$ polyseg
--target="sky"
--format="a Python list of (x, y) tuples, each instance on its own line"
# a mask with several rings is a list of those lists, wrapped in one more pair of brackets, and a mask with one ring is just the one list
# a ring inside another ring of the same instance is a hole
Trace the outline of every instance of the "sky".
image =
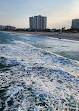
[(66, 29), (71, 27), (72, 19), (79, 18), (79, 0), (0, 0), (0, 25), (10, 25), (14, 26), (18, 28), (28, 28), (29, 26), (29, 17), (32, 16), (38, 15), (47, 16), (47, 27), (50, 28), (59, 28), (66, 27)]

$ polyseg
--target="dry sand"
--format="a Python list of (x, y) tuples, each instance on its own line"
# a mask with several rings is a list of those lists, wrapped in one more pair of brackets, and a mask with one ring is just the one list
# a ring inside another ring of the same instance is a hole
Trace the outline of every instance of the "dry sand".
[(31, 32), (30, 34), (43, 36), (47, 36), (61, 39), (66, 39), (79, 41), (79, 33), (63, 33), (51, 32)]
[(22, 33), (31, 34), (35, 35), (46, 36), (57, 38), (62, 39), (66, 39), (79, 41), (79, 33), (64, 33), (50, 32), (19, 32)]

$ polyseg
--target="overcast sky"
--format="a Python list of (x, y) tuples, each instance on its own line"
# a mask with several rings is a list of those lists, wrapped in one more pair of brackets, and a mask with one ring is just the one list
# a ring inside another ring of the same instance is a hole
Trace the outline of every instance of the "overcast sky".
[(29, 18), (30, 16), (39, 15), (47, 16), (48, 20), (47, 25), (48, 28), (61, 28), (63, 27), (70, 28), (71, 26), (72, 19), (77, 18), (79, 18), (79, 0), (0, 0), (0, 25), (10, 25), (18, 27), (26, 28), (29, 27)]

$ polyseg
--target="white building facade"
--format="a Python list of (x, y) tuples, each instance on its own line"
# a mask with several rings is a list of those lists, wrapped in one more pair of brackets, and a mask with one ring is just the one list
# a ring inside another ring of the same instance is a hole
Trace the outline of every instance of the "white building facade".
[(33, 26), (33, 29), (38, 30), (42, 30), (47, 29), (47, 17), (46, 17), (39, 15), (37, 16), (35, 16), (31, 19), (33, 19), (34, 23), (32, 23), (30, 18), (32, 17), (29, 18), (30, 29), (32, 29)]
[(79, 19), (73, 19), (72, 22), (72, 28), (75, 29), (79, 29)]

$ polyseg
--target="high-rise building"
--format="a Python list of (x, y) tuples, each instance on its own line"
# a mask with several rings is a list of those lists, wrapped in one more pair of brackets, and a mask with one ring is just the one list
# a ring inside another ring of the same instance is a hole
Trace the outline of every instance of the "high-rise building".
[(30, 17), (29, 20), (30, 29), (34, 29), (34, 17)]
[(37, 29), (37, 20), (38, 16), (34, 16), (34, 29)]
[(42, 23), (43, 25), (42, 18), (43, 18), (40, 14), (37, 18), (37, 28), (38, 30), (42, 30)]
[(42, 17), (42, 29), (46, 29), (47, 27), (47, 17)]
[(73, 19), (72, 22), (72, 28), (75, 29), (79, 29), (79, 19)]
[(47, 17), (46, 17), (39, 15), (38, 16), (30, 17), (29, 20), (30, 25), (30, 29), (43, 30), (47, 28)]

